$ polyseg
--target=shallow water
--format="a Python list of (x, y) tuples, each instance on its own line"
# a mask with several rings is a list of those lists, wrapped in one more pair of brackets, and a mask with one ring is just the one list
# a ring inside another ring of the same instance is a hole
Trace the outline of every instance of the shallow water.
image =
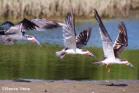
[[(63, 47), (63, 39), (62, 32), (62, 28), (55, 28), (57, 29), (45, 30), (43, 31), (45, 32), (32, 32), (34, 31), (30, 32), (35, 35), (41, 43), (48, 43), (62, 45)], [(83, 22), (76, 24), (76, 32), (79, 33), (85, 29), (89, 27), (93, 28), (92, 29), (92, 34), (90, 39), (87, 45), (87, 46), (92, 47), (92, 46), (95, 47), (102, 47), (101, 41), (100, 38), (99, 30), (98, 25), (96, 22), (86, 21), (84, 22)], [(139, 49), (139, 20), (138, 20), (132, 19), (134, 20), (122, 20), (123, 21), (124, 21), (127, 28), (128, 33), (128, 37), (129, 43), (128, 49)], [(110, 35), (113, 41), (114, 42), (118, 34), (118, 25), (121, 20), (109, 20), (105, 20), (104, 23), (108, 32)]]

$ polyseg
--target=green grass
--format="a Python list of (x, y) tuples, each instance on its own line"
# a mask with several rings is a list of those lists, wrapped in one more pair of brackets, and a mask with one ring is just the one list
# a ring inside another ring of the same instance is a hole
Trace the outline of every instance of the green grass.
[(93, 58), (81, 55), (66, 55), (64, 59), (62, 60), (56, 57), (55, 52), (60, 50), (63, 48), (62, 47), (55, 45), (42, 45), (41, 47), (34, 45), (29, 45), (31, 44), (27, 45), (21, 45), (7, 46), (1, 45), (0, 48), (0, 79), (16, 79), (21, 78), (40, 79), (55, 80), (64, 79), (83, 80), (89, 80), (93, 79), (97, 80), (112, 79), (139, 79), (139, 54), (139, 50), (128, 50), (124, 52), (121, 56), (123, 59), (126, 59), (135, 65), (135, 69), (130, 69), (127, 67), (123, 65), (113, 65), (110, 73), (108, 73), (106, 68), (104, 67), (106, 66), (99, 67), (95, 65), (92, 64), (92, 62), (98, 61), (103, 59), (103, 54), (102, 49), (98, 48), (86, 48), (88, 49), (96, 55), (96, 58)]

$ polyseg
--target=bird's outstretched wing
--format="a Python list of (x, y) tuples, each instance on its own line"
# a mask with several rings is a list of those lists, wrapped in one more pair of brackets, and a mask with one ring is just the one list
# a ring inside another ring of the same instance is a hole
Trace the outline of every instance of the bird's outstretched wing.
[(87, 45), (87, 43), (91, 35), (91, 28), (87, 28), (89, 29), (86, 29), (80, 33), (78, 37), (76, 37), (76, 44), (77, 48), (81, 48), (86, 45)]
[(37, 28), (35, 27), (40, 27), (38, 25), (29, 20), (25, 18), (23, 20), (17, 24), (18, 25), (22, 24), (22, 29), (26, 31), (27, 30), (33, 30)]
[(31, 22), (32, 22), (37, 25), (38, 25), (40, 29), (46, 29), (44, 28), (48, 29), (55, 28), (60, 26), (58, 23), (58, 22), (44, 19), (32, 19)]
[(68, 13), (65, 20), (65, 24), (63, 24), (63, 32), (64, 42), (65, 48), (70, 48), (75, 49), (76, 47), (76, 37), (75, 28), (74, 23), (75, 25), (74, 21), (74, 18), (72, 13)]
[(7, 31), (10, 27), (14, 26), (14, 23), (13, 23), (9, 21), (6, 21), (0, 25), (0, 31)]
[(103, 23), (101, 20), (101, 19), (97, 11), (97, 10), (94, 9), (94, 11), (95, 17), (99, 25), (100, 33), (102, 41), (104, 54), (104, 57), (109, 58), (107, 57), (111, 58), (109, 57), (115, 57), (114, 54), (112, 41)]
[(126, 49), (128, 45), (128, 39), (127, 30), (123, 22), (121, 22), (119, 26), (119, 35), (117, 37), (117, 39), (116, 39), (113, 47), (115, 56), (118, 57), (119, 57), (119, 54), (124, 51), (125, 47)]
[(37, 28), (35, 27), (39, 27), (38, 26), (29, 20), (25, 18), (17, 24), (9, 28), (5, 33), (7, 35), (11, 34), (22, 33), (20, 32), (24, 33), (29, 30), (33, 30)]

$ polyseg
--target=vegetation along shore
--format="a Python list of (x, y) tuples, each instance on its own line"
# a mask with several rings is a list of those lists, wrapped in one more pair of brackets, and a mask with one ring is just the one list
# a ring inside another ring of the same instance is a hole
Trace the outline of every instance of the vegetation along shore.
[(32, 0), (0, 0), (0, 9), (1, 9), (0, 13), (1, 19), (18, 19), (26, 17), (31, 18), (39, 18), (43, 17), (47, 18), (54, 17), (58, 17), (65, 16), (71, 7), (72, 6), (74, 10), (76, 16), (81, 17), (92, 17), (93, 15), (93, 8), (96, 8), (99, 12), (100, 15), (107, 18), (119, 17), (123, 17), (126, 18), (132, 16), (137, 17), (139, 14), (139, 1), (137, 0), (71, 0), (71, 3), (70, 0)]

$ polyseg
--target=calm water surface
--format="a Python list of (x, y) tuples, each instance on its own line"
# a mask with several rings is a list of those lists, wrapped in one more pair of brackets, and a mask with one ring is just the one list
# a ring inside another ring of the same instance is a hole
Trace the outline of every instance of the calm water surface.
[[(36, 36), (41, 43), (48, 43), (62, 45), (63, 47), (63, 39), (62, 32), (62, 28), (56, 28), (58, 29), (46, 30), (43, 32), (30, 32), (32, 33)], [(135, 20), (136, 19), (132, 20), (122, 20), (124, 21), (127, 28), (128, 33), (129, 43), (128, 49), (139, 49), (139, 20)], [(98, 47), (102, 47), (101, 42), (99, 31), (99, 28), (97, 23), (95, 21), (94, 23), (89, 21), (90, 22), (85, 21), (87, 22), (79, 23), (76, 25), (76, 32), (79, 33), (85, 29), (89, 27), (93, 28), (92, 29), (92, 34), (87, 46), (91, 47), (93, 46)], [(108, 20), (106, 21), (105, 19), (104, 23), (108, 32), (110, 35), (113, 41), (114, 42), (118, 34), (118, 25), (121, 20)]]

